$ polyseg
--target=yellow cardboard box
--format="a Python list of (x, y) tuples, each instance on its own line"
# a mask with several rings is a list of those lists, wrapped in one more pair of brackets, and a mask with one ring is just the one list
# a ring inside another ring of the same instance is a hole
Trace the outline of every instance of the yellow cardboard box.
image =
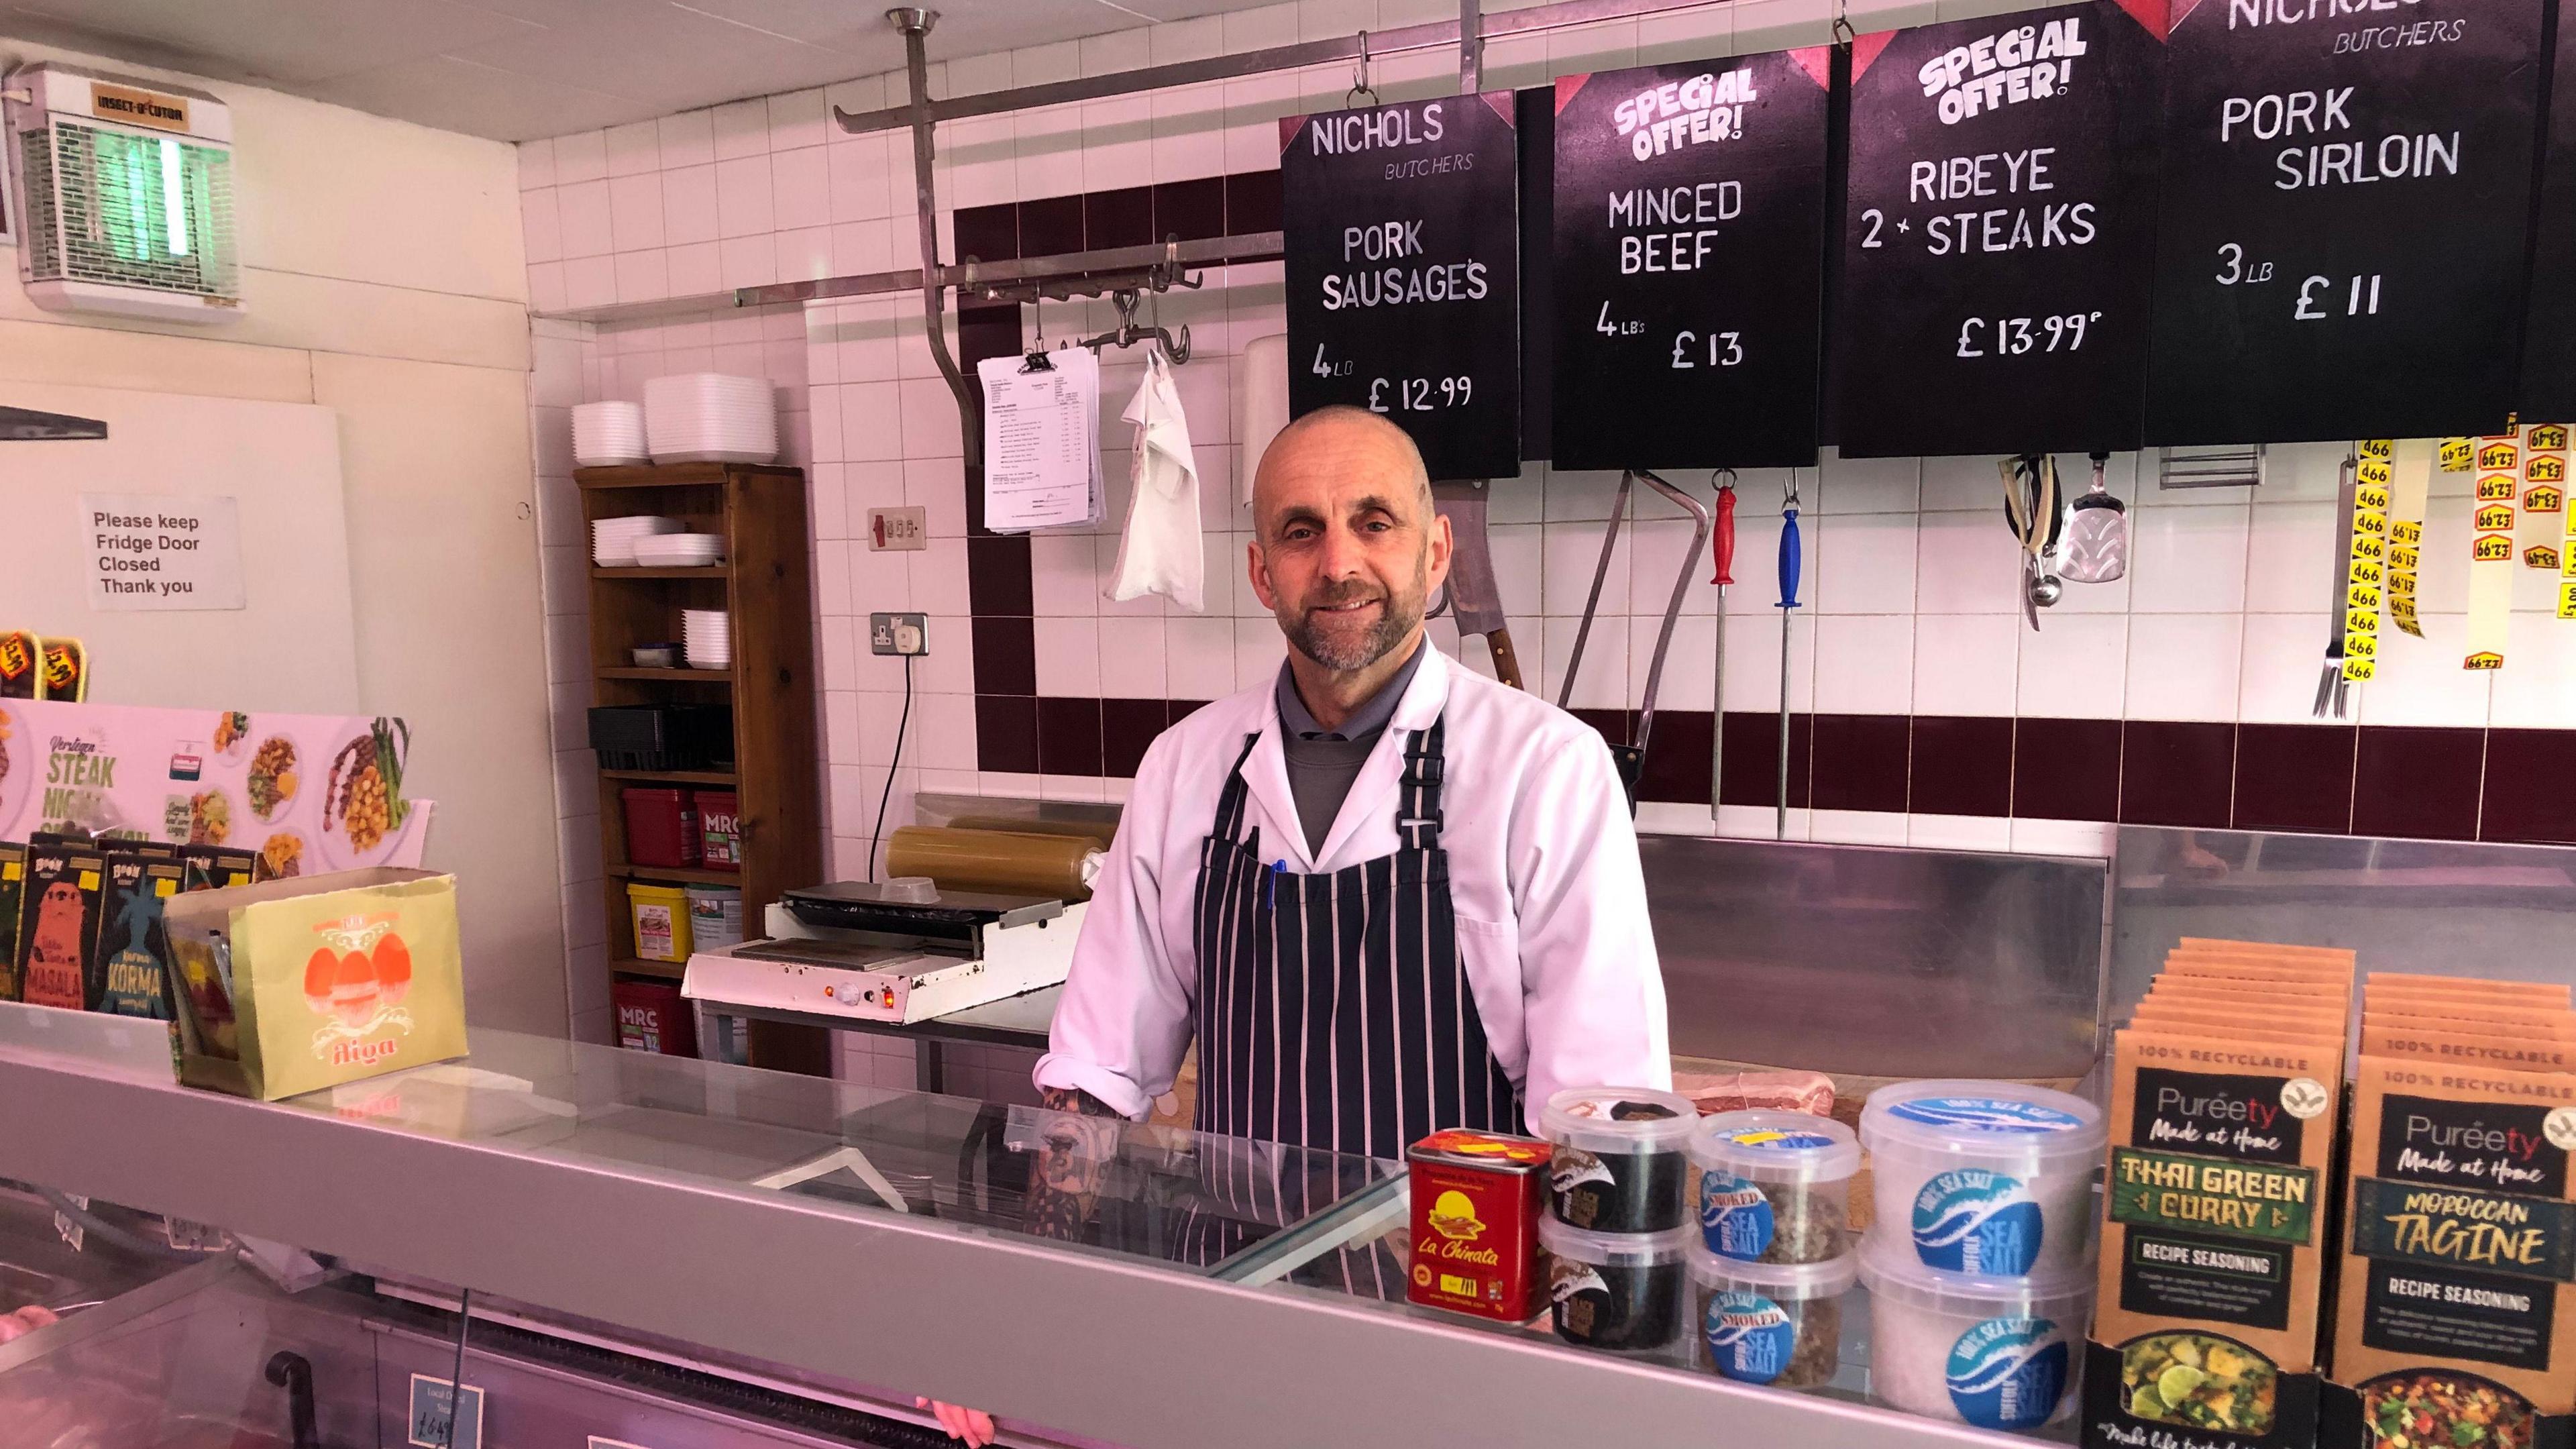
[(372, 868), (186, 894), (171, 898), (165, 913), (179, 1013), (181, 1079), (190, 1085), (271, 1100), (467, 1054), (454, 876), (410, 869)]

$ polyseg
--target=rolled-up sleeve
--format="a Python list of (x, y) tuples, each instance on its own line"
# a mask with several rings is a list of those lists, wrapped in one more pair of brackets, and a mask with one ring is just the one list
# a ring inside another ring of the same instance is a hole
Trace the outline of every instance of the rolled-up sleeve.
[(1539, 1111), (1549, 1096), (1565, 1087), (1611, 1085), (1669, 1089), (1671, 1078), (1665, 999), (1642, 875), (1638, 844), (1622, 787), (1606, 747), (1595, 737), (1568, 741), (1540, 761), (1513, 804), (1510, 820), (1509, 865), (1519, 937), (1528, 1060), (1523, 1086), (1528, 1124), (1537, 1133)]
[(1167, 733), (1147, 753), (1138, 768), (1135, 788), (1101, 868), (1051, 1029), (1049, 1049), (1034, 1068), (1038, 1088), (1079, 1089), (1133, 1120), (1145, 1117), (1153, 1100), (1171, 1089), (1191, 1034), (1196, 966), (1185, 913), (1191, 881), (1164, 879), (1165, 866), (1176, 859), (1194, 867), (1194, 854), (1175, 856), (1169, 850), (1177, 736)]

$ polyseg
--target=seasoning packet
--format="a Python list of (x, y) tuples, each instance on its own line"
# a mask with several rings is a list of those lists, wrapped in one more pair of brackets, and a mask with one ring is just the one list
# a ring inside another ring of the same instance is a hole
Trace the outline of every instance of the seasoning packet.
[(2114, 1042), (2107, 1203), (2095, 1314), (2087, 1348), (2079, 1434), (2087, 1449), (2306, 1449), (2317, 1431), (2330, 1236), (2351, 969), (2347, 952), (2292, 958), (2267, 946), (2230, 954), (2187, 939)]
[(90, 996), (98, 1011), (168, 1020), (172, 1017), (166, 966), (168, 951), (162, 916), (164, 902), (180, 892), (185, 868), (176, 860), (155, 860), (136, 852), (109, 855), (91, 959), (99, 980)]
[(2576, 1014), (2464, 1003), (2456, 998), (2425, 997), (2421, 998), (2380, 998), (2366, 1004), (2361, 1018), (2366, 1026), (2375, 1022), (2385, 1025), (2451, 1023), (2447, 1030), (2534, 1036), (2555, 1041), (2576, 1041)]
[(29, 847), (19, 921), (19, 998), (27, 1003), (80, 1010), (90, 1005), (89, 984), (96, 918), (105, 865), (104, 857), (85, 847), (45, 845)]
[(41, 676), (42, 644), (37, 635), (23, 631), (0, 632), (0, 698), (38, 698)]
[(2569, 1153), (2576, 1148), (2576, 1073), (2506, 1069), (2364, 1052), (2356, 1075), (2349, 1184), (2327, 1431), (2337, 1449), (2405, 1443), (2436, 1449), (2525, 1449), (2576, 1435), (2576, 1203), (2570, 1200)]
[(2439, 1029), (2424, 1029), (2409, 1025), (2381, 1023), (2365, 1026), (2361, 1039), (2361, 1053), (2366, 1056), (2415, 1059), (2456, 1065), (2518, 1071), (2576, 1072), (2576, 1044), (2500, 1035), (2461, 1034)]
[(0, 841), (0, 1001), (18, 1001), (21, 994), (18, 954), (19, 920), (25, 884), (28, 846)]
[(259, 852), (246, 849), (207, 845), (178, 846), (179, 856), (186, 868), (183, 891), (225, 888), (253, 883), (258, 866)]
[(2564, 984), (2532, 982), (2510, 982), (2401, 973), (2372, 972), (2365, 986), (2365, 997), (2420, 990), (2474, 997), (2500, 997), (2560, 1009), (2576, 1008), (2576, 989)]

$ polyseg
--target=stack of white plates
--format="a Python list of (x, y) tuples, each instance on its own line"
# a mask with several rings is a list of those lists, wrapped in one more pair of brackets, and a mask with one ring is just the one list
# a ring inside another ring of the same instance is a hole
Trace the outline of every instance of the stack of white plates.
[(731, 668), (729, 617), (728, 610), (683, 610), (684, 642), (684, 659), (689, 668), (722, 670)]
[(650, 378), (644, 384), (644, 415), (651, 453), (656, 462), (699, 461), (765, 463), (777, 457), (779, 445), (774, 393), (767, 380), (705, 372)]
[(647, 460), (648, 454), (644, 410), (638, 402), (610, 401), (577, 405), (571, 410), (575, 461), (585, 467), (637, 464)]
[(636, 551), (638, 540), (645, 537), (680, 533), (685, 526), (680, 520), (657, 516), (629, 516), (596, 520), (593, 524), (594, 562), (601, 567), (636, 566), (639, 561)]
[(633, 552), (637, 564), (654, 567), (693, 567), (714, 565), (724, 560), (724, 537), (719, 534), (684, 533), (662, 533), (634, 539)]

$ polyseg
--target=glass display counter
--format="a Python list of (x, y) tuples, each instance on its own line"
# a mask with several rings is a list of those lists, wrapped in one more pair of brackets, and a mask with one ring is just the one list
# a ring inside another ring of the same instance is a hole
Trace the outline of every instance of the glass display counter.
[(1016, 1439), (1148, 1446), (1431, 1442), (1454, 1430), (1462, 1405), (1505, 1383), (1527, 1416), (1477, 1414), (1480, 1444), (1559, 1444), (1576, 1424), (1591, 1442), (1793, 1443), (1824, 1449), (2012, 1441), (1865, 1405), (1865, 1317), (1845, 1329), (1843, 1373), (1821, 1391), (1775, 1393), (1692, 1370), (1683, 1346), (1645, 1357), (1583, 1352), (1529, 1327), (1489, 1326), (1403, 1303), (1404, 1178), (1391, 1162), (499, 1033), (475, 1032), (472, 1058), (269, 1105), (182, 1089), (132, 1069), (16, 1050), (0, 1035), (0, 1172), (301, 1246), (397, 1289), (370, 1299), (379, 1318), (430, 1312), (395, 1335), (429, 1363), (455, 1284), (520, 1330), (905, 1417), (916, 1393), (993, 1409)]

